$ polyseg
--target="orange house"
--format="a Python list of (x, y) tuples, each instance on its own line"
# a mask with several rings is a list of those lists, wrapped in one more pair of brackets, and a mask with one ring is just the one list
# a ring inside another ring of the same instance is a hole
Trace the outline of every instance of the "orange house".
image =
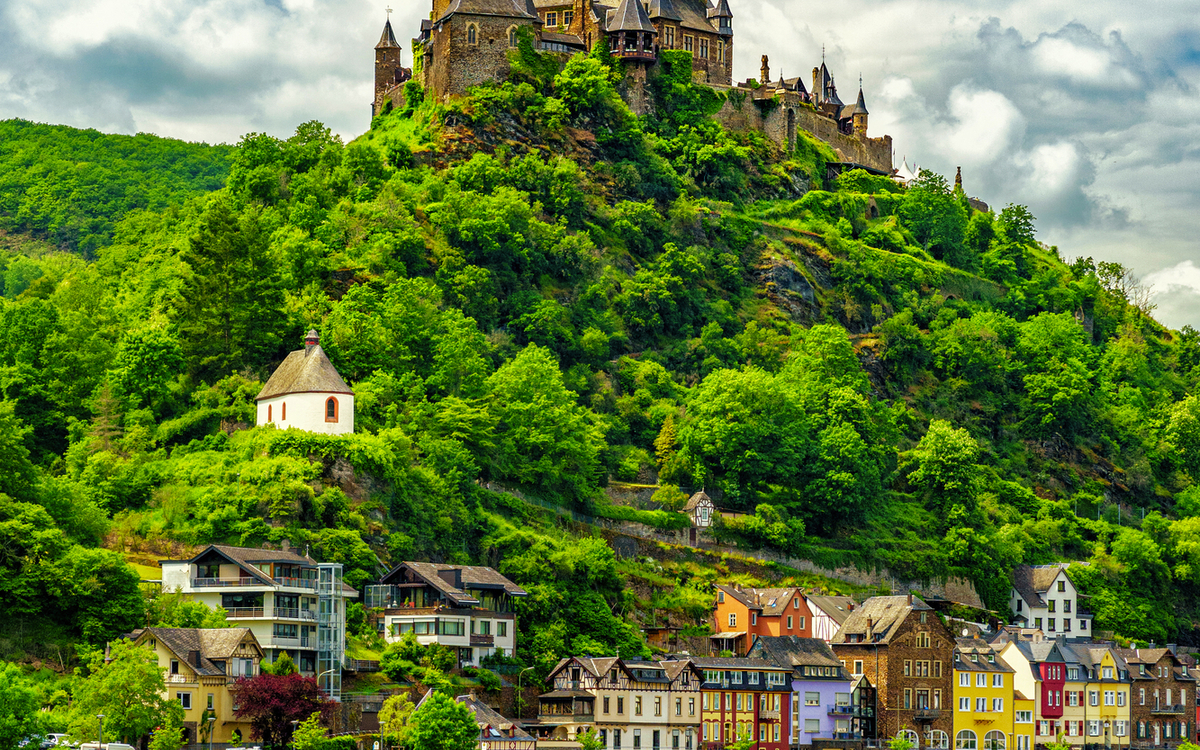
[(718, 585), (716, 591), (714, 634), (712, 638), (715, 651), (728, 650), (738, 655), (745, 655), (756, 636), (787, 636), (812, 637), (812, 613), (800, 588), (741, 588), (736, 586)]

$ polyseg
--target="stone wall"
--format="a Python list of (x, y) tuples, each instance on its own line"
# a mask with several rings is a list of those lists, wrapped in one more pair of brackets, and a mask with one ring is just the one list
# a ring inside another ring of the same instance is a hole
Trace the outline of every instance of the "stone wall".
[[(509, 45), (509, 29), (514, 26), (532, 26), (532, 21), (522, 19), (475, 15), (456, 14), (432, 30), (425, 61), (425, 85), (430, 92), (442, 98), (465, 94), (468, 88), (490, 81), (507, 79), (510, 68), (508, 57)], [(476, 44), (468, 44), (468, 30), (472, 24), (476, 27)]]
[(726, 128), (732, 130), (759, 130), (785, 148), (793, 148), (796, 130), (803, 130), (832, 146), (841, 161), (861, 164), (890, 173), (892, 169), (892, 138), (886, 135), (880, 138), (844, 134), (839, 130), (837, 122), (816, 112), (792, 93), (779, 94), (777, 101), (771, 104), (755, 104), (754, 91), (747, 89), (713, 86), (728, 95), (727, 100), (715, 117)]

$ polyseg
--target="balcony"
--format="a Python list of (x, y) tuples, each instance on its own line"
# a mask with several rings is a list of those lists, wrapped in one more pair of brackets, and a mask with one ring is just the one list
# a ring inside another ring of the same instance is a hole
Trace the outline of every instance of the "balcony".
[(235, 607), (226, 610), (226, 615), (228, 619), (241, 618), (262, 618), (266, 616), (266, 610), (261, 607)]
[(837, 740), (862, 740), (863, 736), (861, 732), (834, 732), (832, 735), (832, 739)]
[(1151, 711), (1152, 714), (1161, 715), (1180, 715), (1185, 713), (1185, 706), (1181, 704), (1171, 704), (1169, 705), (1156, 705)]
[(846, 704), (827, 705), (827, 714), (831, 716), (854, 717), (863, 715), (858, 706)]
[(470, 645), (473, 646), (490, 647), (494, 645), (494, 636), (489, 634), (470, 634)]
[(923, 708), (919, 707), (914, 710), (914, 720), (921, 722), (930, 722), (938, 720), (940, 716), (940, 709)]
[(273, 617), (280, 619), (298, 619), (308, 621), (316, 621), (316, 613), (310, 610), (304, 609), (275, 607), (273, 610)]
[(656, 60), (656, 56), (653, 50), (639, 50), (635, 48), (627, 48), (625, 49), (619, 49), (613, 52), (613, 56), (623, 59), (640, 60), (648, 61), (652, 62)]
[(195, 578), (191, 579), (191, 588), (237, 587), (258, 586), (262, 585), (259, 579), (252, 577), (224, 578), (208, 577), (203, 578)]
[(166, 674), (166, 682), (176, 684), (195, 684), (194, 680), (183, 674), (173, 673)]
[(289, 648), (316, 649), (316, 639), (305, 636), (290, 637), (273, 636), (267, 639), (270, 646), (280, 648)]
[(282, 586), (292, 588), (302, 588), (315, 590), (317, 587), (317, 580), (308, 578), (282, 577), (274, 577), (273, 581)]
[(556, 712), (539, 712), (538, 717), (540, 722), (547, 723), (592, 723), (594, 720), (594, 712), (582, 713), (576, 713), (568, 712), (564, 713)]
[(759, 712), (759, 720), (779, 720), (781, 715), (781, 711), (777, 709), (761, 709)]

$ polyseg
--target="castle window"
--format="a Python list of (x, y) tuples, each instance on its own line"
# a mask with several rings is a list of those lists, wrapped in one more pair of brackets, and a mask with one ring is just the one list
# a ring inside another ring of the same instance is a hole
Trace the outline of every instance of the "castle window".
[(558, 15), (557, 12), (547, 12), (545, 18), (545, 24), (549, 26), (557, 26)]
[(675, 44), (675, 28), (670, 26), (665, 26), (664, 31), (664, 46), (668, 49), (673, 49)]
[(573, 11), (564, 11), (563, 14), (562, 25), (565, 27), (569, 27), (573, 20)]
[(325, 407), (325, 422), (335, 423), (338, 422), (338, 402), (336, 398), (332, 397), (327, 399)]
[(511, 26), (508, 31), (509, 45), (512, 49), (518, 47), (519, 40), (516, 26)]
[(684, 35), (684, 50), (688, 52), (693, 52), (694, 37), (690, 35)]
[(706, 59), (709, 57), (709, 45), (707, 39), (700, 39), (700, 50), (699, 57)]
[(467, 29), (467, 43), (471, 45), (478, 45), (478, 27), (474, 24), (470, 24)]
[(725, 43), (722, 41), (718, 41), (717, 46), (717, 58), (716, 58), (718, 62), (725, 62)]

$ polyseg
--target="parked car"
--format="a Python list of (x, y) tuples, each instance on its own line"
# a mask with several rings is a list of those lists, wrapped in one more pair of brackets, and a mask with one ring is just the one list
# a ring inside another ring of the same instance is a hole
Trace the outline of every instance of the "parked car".
[(52, 733), (47, 735), (47, 739), (52, 741), (53, 746), (62, 747), (77, 747), (77, 743), (72, 742), (67, 734), (57, 733)]

